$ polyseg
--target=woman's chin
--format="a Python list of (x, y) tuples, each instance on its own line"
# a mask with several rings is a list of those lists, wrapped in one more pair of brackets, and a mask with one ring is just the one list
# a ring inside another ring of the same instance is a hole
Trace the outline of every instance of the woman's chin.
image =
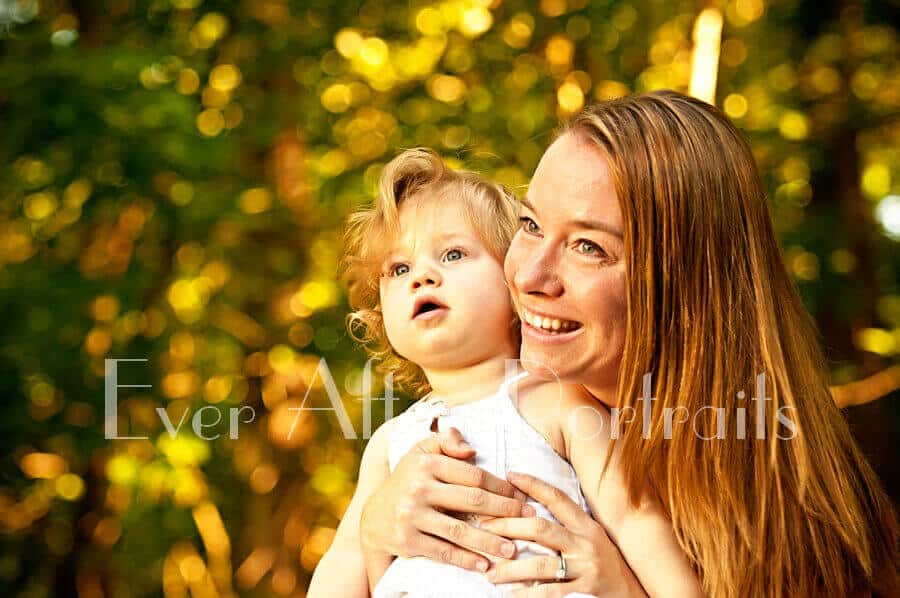
[(542, 346), (533, 346), (527, 339), (523, 339), (520, 359), (524, 368), (531, 374), (541, 379), (566, 381), (574, 374), (572, 370), (576, 360), (568, 349), (564, 347), (549, 348)]

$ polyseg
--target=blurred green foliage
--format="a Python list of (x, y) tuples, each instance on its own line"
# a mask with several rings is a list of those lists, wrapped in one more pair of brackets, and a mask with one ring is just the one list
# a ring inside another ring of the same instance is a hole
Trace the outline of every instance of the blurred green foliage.
[[(349, 500), (363, 440), (345, 440), (332, 413), (297, 414), (305, 396), (327, 407), (317, 365), (324, 356), (361, 437), (362, 355), (343, 331), (344, 297), (335, 278), (343, 216), (372, 197), (380, 168), (400, 148), (424, 145), (521, 191), (560, 119), (590, 102), (657, 88), (689, 89), (698, 5), (689, 1), (609, 0), (346, 2), (267, 0), (98, 0), (75, 3), (0, 0), (0, 370), (3, 403), (0, 499), (0, 587), (13, 596), (301, 595)], [(900, 50), (896, 3), (729, 0), (711, 4), (724, 23), (710, 76), (719, 75), (715, 101), (750, 137), (768, 191), (787, 263), (819, 324), (837, 383), (851, 382), (897, 362), (900, 354)], [(885, 401), (851, 417), (882, 476), (898, 479), (890, 437), (898, 409)], [(150, 389), (119, 389), (119, 434), (149, 438), (111, 441), (104, 438), (104, 359), (147, 359), (118, 365), (119, 384), (150, 384)], [(256, 418), (229, 439), (229, 408), (253, 406)], [(192, 433), (190, 417), (205, 405), (204, 420), (220, 438), (207, 443)], [(173, 439), (156, 409), (163, 408), (173, 426), (186, 421)]]

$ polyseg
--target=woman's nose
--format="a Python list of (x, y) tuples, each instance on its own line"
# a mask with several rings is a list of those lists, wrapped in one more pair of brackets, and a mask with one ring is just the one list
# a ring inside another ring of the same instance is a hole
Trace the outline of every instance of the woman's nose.
[(560, 279), (558, 262), (555, 258), (552, 248), (543, 248), (522, 256), (519, 269), (514, 276), (514, 282), (520, 293), (556, 297), (562, 294), (564, 288)]

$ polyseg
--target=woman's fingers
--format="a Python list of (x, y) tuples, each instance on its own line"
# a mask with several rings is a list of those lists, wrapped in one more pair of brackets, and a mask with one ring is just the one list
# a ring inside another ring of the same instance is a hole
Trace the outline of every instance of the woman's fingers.
[(432, 560), (458, 566), (469, 570), (485, 572), (490, 563), (486, 558), (437, 538), (432, 537), (426, 534), (420, 534), (419, 538), (414, 544), (412, 553), (416, 556), (423, 556)]
[(524, 581), (555, 581), (560, 562), (558, 556), (538, 556), (526, 558), (497, 562), (491, 570), (487, 572), (486, 577), (489, 581), (496, 584), (501, 583)]
[(447, 432), (431, 436), (419, 442), (411, 448), (408, 454), (418, 454), (422, 453), (436, 455), (445, 454), (458, 459), (467, 459), (473, 456), (475, 452), (473, 448), (463, 441), (457, 430), (456, 436)]
[(515, 486), (545, 506), (558, 521), (568, 528), (577, 529), (589, 521), (594, 522), (569, 496), (559, 489), (531, 475), (515, 472), (508, 472), (507, 476), (509, 481)]
[(440, 432), (436, 437), (442, 453), (457, 459), (466, 459), (475, 454), (474, 450), (464, 439), (458, 429), (452, 427)]
[(484, 522), (480, 525), (482, 529), (506, 538), (532, 541), (553, 549), (564, 552), (571, 546), (571, 532), (557, 523), (541, 517), (528, 517), (526, 518), (499, 518)]
[(421, 530), (428, 533), (451, 542), (456, 545), (504, 558), (513, 558), (515, 554), (515, 543), (492, 533), (477, 528), (461, 520), (439, 512), (432, 511), (421, 523)]
[(431, 458), (431, 471), (435, 478), (446, 483), (472, 487), (480, 487), (492, 493), (517, 500), (521, 502), (525, 502), (525, 494), (508, 482), (493, 475), (483, 469), (471, 464), (454, 458), (438, 455)]
[(434, 484), (428, 490), (427, 502), (433, 506), (454, 511), (479, 514), (494, 517), (519, 517), (529, 512), (533, 513), (533, 508), (516, 499), (498, 495), (478, 487), (469, 487), (445, 484)]

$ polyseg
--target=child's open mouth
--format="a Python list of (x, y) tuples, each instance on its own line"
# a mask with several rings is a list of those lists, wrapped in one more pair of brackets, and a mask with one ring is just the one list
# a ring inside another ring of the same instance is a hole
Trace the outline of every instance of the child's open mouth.
[(413, 310), (412, 319), (417, 320), (433, 319), (439, 317), (450, 309), (433, 296), (424, 296), (416, 300)]

